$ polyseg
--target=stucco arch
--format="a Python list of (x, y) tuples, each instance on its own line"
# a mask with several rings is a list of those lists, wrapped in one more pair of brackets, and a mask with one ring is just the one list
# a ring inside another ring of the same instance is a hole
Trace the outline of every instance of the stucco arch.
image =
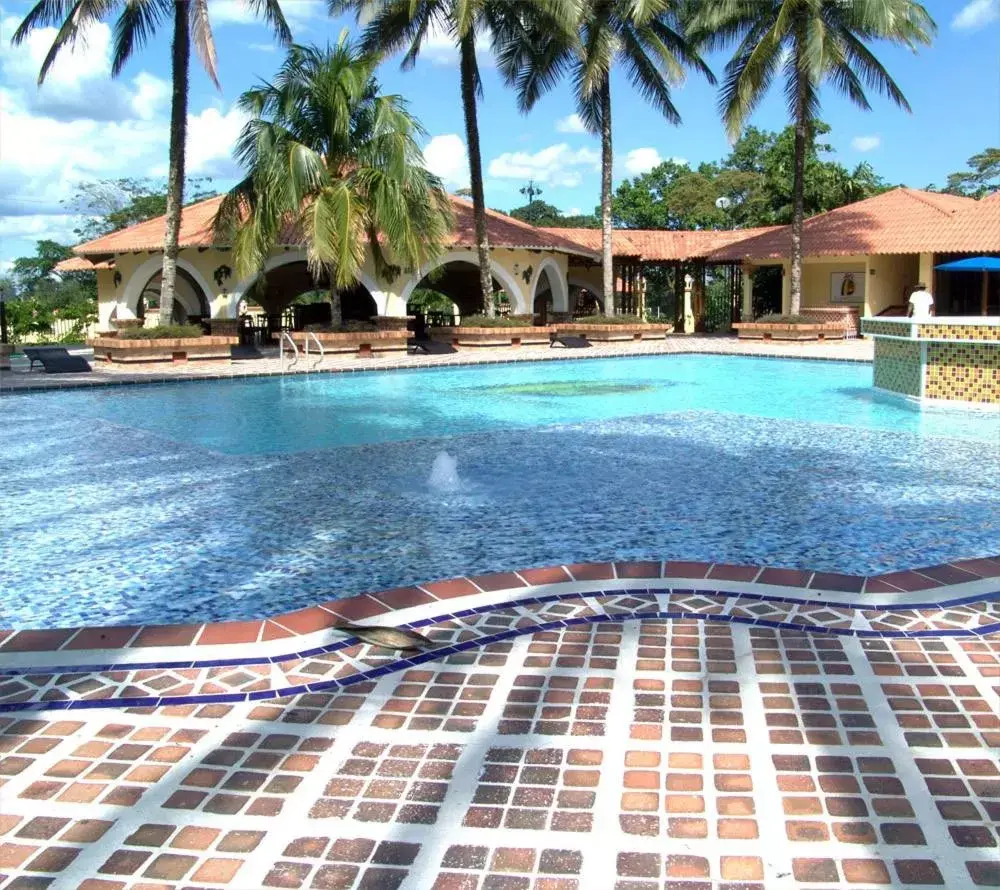
[[(453, 262), (465, 262), (478, 266), (478, 255), (472, 250), (455, 250), (447, 253), (423, 266), (410, 276), (400, 293), (400, 299), (404, 307), (408, 302), (411, 294), (423, 278), (435, 269)], [(514, 314), (526, 314), (530, 311), (525, 296), (513, 274), (491, 257), (491, 274), (507, 292), (513, 302)]]
[[(145, 290), (149, 282), (158, 272), (162, 271), (163, 257), (159, 254), (151, 257), (143, 263), (133, 272), (125, 286), (124, 292), (119, 302), (119, 317), (123, 317), (122, 308), (132, 317), (136, 317), (139, 298)], [(216, 293), (194, 265), (182, 258), (177, 258), (177, 267), (184, 270), (203, 292), (210, 308)]]
[(565, 274), (555, 259), (550, 256), (541, 261), (535, 273), (531, 288), (531, 298), (532, 306), (537, 295), (539, 283), (543, 272), (546, 273), (552, 295), (552, 307), (555, 312), (569, 312), (568, 299), (568, 285)]
[[(379, 315), (385, 315), (390, 296), (383, 291), (374, 278), (363, 269), (357, 272), (357, 279), (368, 291), (374, 300)], [(269, 257), (262, 270), (262, 274), (266, 274), (272, 270), (291, 263), (308, 263), (308, 258), (305, 250), (289, 250)], [(230, 295), (230, 301), (227, 310), (229, 317), (236, 317), (238, 306), (244, 295), (257, 279), (260, 273), (255, 273), (242, 280)]]
[[(601, 290), (592, 282), (583, 277), (570, 275), (567, 278), (568, 287), (577, 287), (583, 290), (590, 292), (595, 298), (602, 311), (604, 311), (604, 302)], [(572, 311), (571, 307), (568, 311)]]

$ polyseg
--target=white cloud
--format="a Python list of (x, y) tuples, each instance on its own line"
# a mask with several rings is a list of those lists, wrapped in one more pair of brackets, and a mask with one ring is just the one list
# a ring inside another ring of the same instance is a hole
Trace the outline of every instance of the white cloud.
[[(260, 16), (256, 15), (242, 0), (213, 0), (210, 6), (210, 15), (212, 24), (221, 26), (230, 25), (261, 25), (269, 27)], [(286, 0), (280, 6), (290, 28), (327, 15), (326, 6), (321, 0)]]
[(675, 164), (685, 166), (689, 163), (686, 158), (675, 156), (668, 158), (663, 158), (655, 147), (642, 147), (629, 151), (626, 155), (623, 162), (625, 168), (628, 173), (634, 175), (640, 175), (648, 172), (664, 162), (669, 161)]
[[(32, 112), (60, 120), (89, 119), (118, 122), (133, 118), (148, 119), (157, 110), (154, 106), (165, 101), (169, 93), (169, 83), (144, 72), (131, 80), (111, 81), (111, 30), (107, 24), (98, 21), (87, 28), (76, 44), (60, 52), (41, 87), (36, 84), (39, 71), (56, 35), (56, 28), (44, 28), (31, 32), (20, 46), (11, 46), (7, 40), (0, 41), (0, 71), (5, 89), (17, 97), (18, 105)], [(15, 16), (0, 20), (0, 33), (11, 34), (20, 22)]]
[(561, 215), (566, 216), (577, 216), (582, 215), (583, 211), (578, 207), (574, 207), (566, 211)]
[(510, 152), (499, 155), (490, 162), (488, 170), (490, 176), (500, 179), (531, 179), (557, 187), (575, 187), (582, 182), (583, 174), (600, 171), (600, 156), (598, 152), (586, 147), (574, 150), (566, 143), (558, 143), (532, 154), (525, 152)]
[(878, 148), (882, 142), (878, 135), (871, 135), (869, 136), (856, 136), (851, 141), (851, 147), (858, 152), (868, 152)]
[(652, 147), (644, 147), (629, 151), (626, 156), (624, 161), (624, 165), (626, 169), (630, 174), (637, 175), (648, 172), (663, 162), (663, 160), (656, 149)]
[(469, 183), (469, 167), (466, 147), (462, 138), (456, 134), (444, 134), (433, 137), (422, 151), (427, 168), (441, 179), (446, 186), (457, 188), (467, 187)]
[(957, 14), (952, 20), (951, 27), (957, 30), (974, 31), (982, 28), (1000, 19), (1000, 0), (970, 0)]
[(277, 46), (274, 44), (268, 44), (252, 43), (247, 45), (247, 49), (265, 53), (273, 53), (277, 51)]
[[(239, 169), (232, 155), (233, 145), (248, 119), (246, 114), (234, 107), (225, 112), (210, 106), (198, 114), (188, 115), (185, 162), (186, 171), (189, 175), (208, 176), (223, 179), (237, 177)], [(166, 176), (168, 168), (165, 162), (154, 169), (154, 176)]]
[(564, 133), (588, 133), (587, 128), (579, 114), (573, 113), (561, 119), (556, 122), (556, 131)]

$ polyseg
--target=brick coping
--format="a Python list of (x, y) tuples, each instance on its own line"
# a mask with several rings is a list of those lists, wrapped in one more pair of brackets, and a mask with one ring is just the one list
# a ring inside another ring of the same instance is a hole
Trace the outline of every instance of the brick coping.
[[(832, 635), (881, 638), (976, 637), (1000, 632), (1000, 556), (869, 577), (788, 569), (674, 561), (587, 563), (451, 579), (339, 600), (267, 619), (198, 625), (0, 631), (0, 712), (118, 707), (156, 707), (179, 703), (242, 702), (333, 690), (513, 637), (588, 623), (626, 620), (717, 621)], [(363, 643), (336, 630), (341, 623), (388, 624), (412, 629), (453, 627), (475, 615), (524, 616), (500, 634), (480, 633), (435, 641), (428, 651), (407, 658)], [(213, 680), (222, 673), (258, 668), (275, 675), (231, 692)], [(180, 688), (153, 695), (143, 684), (165, 674), (190, 680)], [(613, 600), (619, 604), (612, 611), (601, 605)], [(324, 680), (332, 662), (337, 674)]]

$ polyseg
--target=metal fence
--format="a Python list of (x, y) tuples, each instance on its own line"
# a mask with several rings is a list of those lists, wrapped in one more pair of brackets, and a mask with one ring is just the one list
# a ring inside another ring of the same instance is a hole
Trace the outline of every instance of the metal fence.
[[(50, 330), (46, 332), (34, 332), (26, 334), (21, 338), (21, 342), (28, 344), (33, 344), (59, 341), (71, 334), (77, 324), (76, 320), (68, 319), (54, 319)], [(95, 336), (98, 330), (98, 325), (94, 323), (83, 328), (78, 336), (81, 342), (90, 337)]]

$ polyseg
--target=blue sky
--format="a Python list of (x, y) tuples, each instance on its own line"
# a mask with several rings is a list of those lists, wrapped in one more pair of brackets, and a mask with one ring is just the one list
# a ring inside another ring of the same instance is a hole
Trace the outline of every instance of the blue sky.
[[(78, 220), (64, 203), (81, 180), (127, 176), (163, 176), (166, 167), (169, 102), (169, 40), (166, 32), (133, 61), (117, 82), (109, 78), (109, 29), (96, 27), (84, 45), (60, 62), (41, 91), (33, 81), (52, 34), (38, 33), (29, 44), (13, 50), (8, 43), (15, 27), (32, 4), (10, 0), (0, 12), (0, 264), (32, 252), (35, 239), (49, 237), (69, 243)], [(839, 160), (850, 166), (866, 159), (888, 180), (916, 187), (943, 183), (948, 173), (964, 168), (967, 157), (1000, 140), (1000, 0), (924, 0), (940, 29), (933, 46), (916, 55), (882, 45), (876, 51), (908, 96), (914, 114), (908, 114), (873, 96), (873, 112), (863, 113), (828, 89), (824, 90), (822, 116), (833, 128), (830, 138)], [(506, 210), (525, 202), (518, 190), (531, 178), (544, 189), (542, 197), (566, 212), (591, 211), (599, 198), (598, 143), (575, 122), (569, 88), (564, 84), (543, 99), (529, 116), (522, 116), (483, 51), (484, 97), (479, 111), (488, 205)], [(281, 52), (236, 0), (212, 0), (212, 14), (220, 60), (220, 93), (192, 59), (188, 162), (191, 174), (214, 176), (216, 188), (225, 188), (237, 174), (229, 150), (243, 122), (233, 105), (240, 92), (259, 77), (268, 78), (280, 63)], [(694, 74), (674, 94), (683, 125), (670, 127), (644, 104), (622, 75), (613, 77), (615, 181), (647, 170), (660, 159), (681, 158), (693, 164), (724, 157), (729, 145), (716, 111), (716, 90)], [(389, 60), (379, 72), (384, 90), (403, 94), (428, 131), (427, 162), (454, 189), (468, 183), (456, 56), (444, 38), (434, 41), (413, 71), (401, 72), (397, 60)], [(329, 19), (323, 0), (283, 0), (297, 42), (331, 42), (352, 19)], [(771, 130), (785, 126), (788, 114), (779, 88), (761, 105), (752, 123)], [(727, 57), (723, 53), (707, 60), (719, 75)]]

